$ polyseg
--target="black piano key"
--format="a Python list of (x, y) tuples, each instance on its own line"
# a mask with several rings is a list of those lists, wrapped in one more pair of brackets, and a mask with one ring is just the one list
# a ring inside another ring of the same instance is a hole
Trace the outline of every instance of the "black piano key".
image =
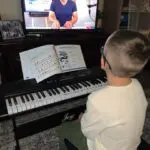
[(28, 102), (30, 101), (30, 100), (26, 94), (25, 97)]
[(86, 81), (82, 81), (86, 84), (87, 87), (90, 86)]
[(54, 91), (56, 95), (58, 94), (55, 88), (53, 88), (53, 92)]
[(16, 99), (16, 97), (14, 97), (13, 100), (14, 100), (14, 104), (17, 105), (18, 105), (18, 103)]
[(76, 85), (77, 85), (79, 89), (83, 89), (82, 88), (77, 82)]
[(87, 87), (87, 85), (83, 82), (80, 83), (85, 87)]
[(99, 84), (99, 83), (96, 79), (94, 80), (95, 84)]
[(72, 86), (76, 91), (77, 89), (77, 88), (73, 83)]
[(32, 94), (29, 94), (30, 97), (33, 102), (34, 98)]
[(65, 92), (69, 91), (64, 87), (66, 86), (61, 87), (63, 88)]
[(51, 90), (47, 90), (48, 94), (51, 96), (52, 96), (51, 92), (49, 91)]
[(68, 92), (69, 92), (69, 88), (66, 86), (64, 86), (65, 90)]
[(74, 90), (75, 90), (74, 86), (72, 85), (69, 86)]
[(8, 99), (9, 106), (13, 106), (12, 105), (11, 99)]
[(40, 100), (41, 98), (41, 97), (39, 93), (37, 92), (35, 93)]
[(66, 93), (66, 89), (65, 91), (64, 87), (60, 87), (61, 90), (65, 93)]
[(94, 80), (90, 79), (89, 81), (92, 85), (96, 85), (95, 84)]
[(60, 94), (59, 90), (57, 88), (53, 89), (58, 93), (56, 94)]
[(88, 87), (88, 86), (85, 81), (81, 82), (86, 86), (84, 87)]
[(25, 102), (25, 100), (23, 96), (21, 96), (21, 99), (24, 104)]
[(83, 82), (88, 86), (92, 86), (86, 81)]
[(82, 88), (79, 84), (78, 82), (77, 84), (80, 89)]
[(96, 80), (97, 82), (101, 84), (101, 83), (97, 78)]
[(46, 97), (43, 91), (40, 91), (40, 93), (44, 99)]
[(74, 89), (70, 84), (69, 86), (73, 91)]
[(56, 94), (56, 93), (52, 88), (51, 91), (55, 96)]
[(75, 84), (72, 85), (76, 88), (75, 89), (79, 90), (77, 89), (79, 89), (77, 85)]

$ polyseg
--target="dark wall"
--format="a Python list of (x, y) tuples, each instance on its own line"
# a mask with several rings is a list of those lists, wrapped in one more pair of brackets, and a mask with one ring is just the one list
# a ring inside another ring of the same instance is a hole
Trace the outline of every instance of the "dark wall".
[(112, 1), (108, 0), (104, 0), (104, 13), (103, 26), (105, 31), (109, 33), (111, 33), (117, 29), (119, 28), (120, 20), (120, 16), (123, 3), (123, 0), (114, 0)]

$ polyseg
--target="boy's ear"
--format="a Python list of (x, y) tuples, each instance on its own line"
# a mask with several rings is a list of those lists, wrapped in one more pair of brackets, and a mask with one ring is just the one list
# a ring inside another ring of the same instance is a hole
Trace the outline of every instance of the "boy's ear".
[(101, 69), (105, 70), (105, 65), (104, 58), (102, 56), (100, 60)]
[(109, 67), (108, 65), (102, 56), (100, 62), (101, 66), (101, 70), (102, 68), (105, 72)]

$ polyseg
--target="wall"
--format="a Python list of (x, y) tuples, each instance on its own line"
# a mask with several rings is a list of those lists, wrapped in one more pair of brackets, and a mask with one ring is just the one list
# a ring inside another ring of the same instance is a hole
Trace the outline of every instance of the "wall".
[(113, 0), (113, 2), (109, 0), (104, 0), (104, 14), (103, 23), (103, 27), (106, 32), (111, 33), (116, 30), (119, 29), (120, 19), (121, 11), (123, 3), (123, 0)]
[(18, 19), (22, 20), (22, 16), (21, 7), (20, 8), (21, 4), (20, 5), (21, 1), (22, 0), (0, 0), (0, 12), (2, 19)]

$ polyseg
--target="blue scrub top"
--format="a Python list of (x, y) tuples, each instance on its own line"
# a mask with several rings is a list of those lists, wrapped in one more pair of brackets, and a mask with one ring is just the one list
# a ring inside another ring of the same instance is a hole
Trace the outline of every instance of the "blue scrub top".
[(60, 23), (60, 26), (64, 26), (64, 25), (66, 21), (70, 21), (72, 18), (73, 11), (74, 12), (78, 11), (77, 10), (77, 8), (75, 2), (71, 1), (73, 0), (67, 0), (69, 1), (65, 4), (67, 5), (61, 5), (63, 4), (59, 1), (61, 0), (52, 0), (51, 6), (50, 7), (50, 11), (53, 11), (55, 14), (57, 19)]

